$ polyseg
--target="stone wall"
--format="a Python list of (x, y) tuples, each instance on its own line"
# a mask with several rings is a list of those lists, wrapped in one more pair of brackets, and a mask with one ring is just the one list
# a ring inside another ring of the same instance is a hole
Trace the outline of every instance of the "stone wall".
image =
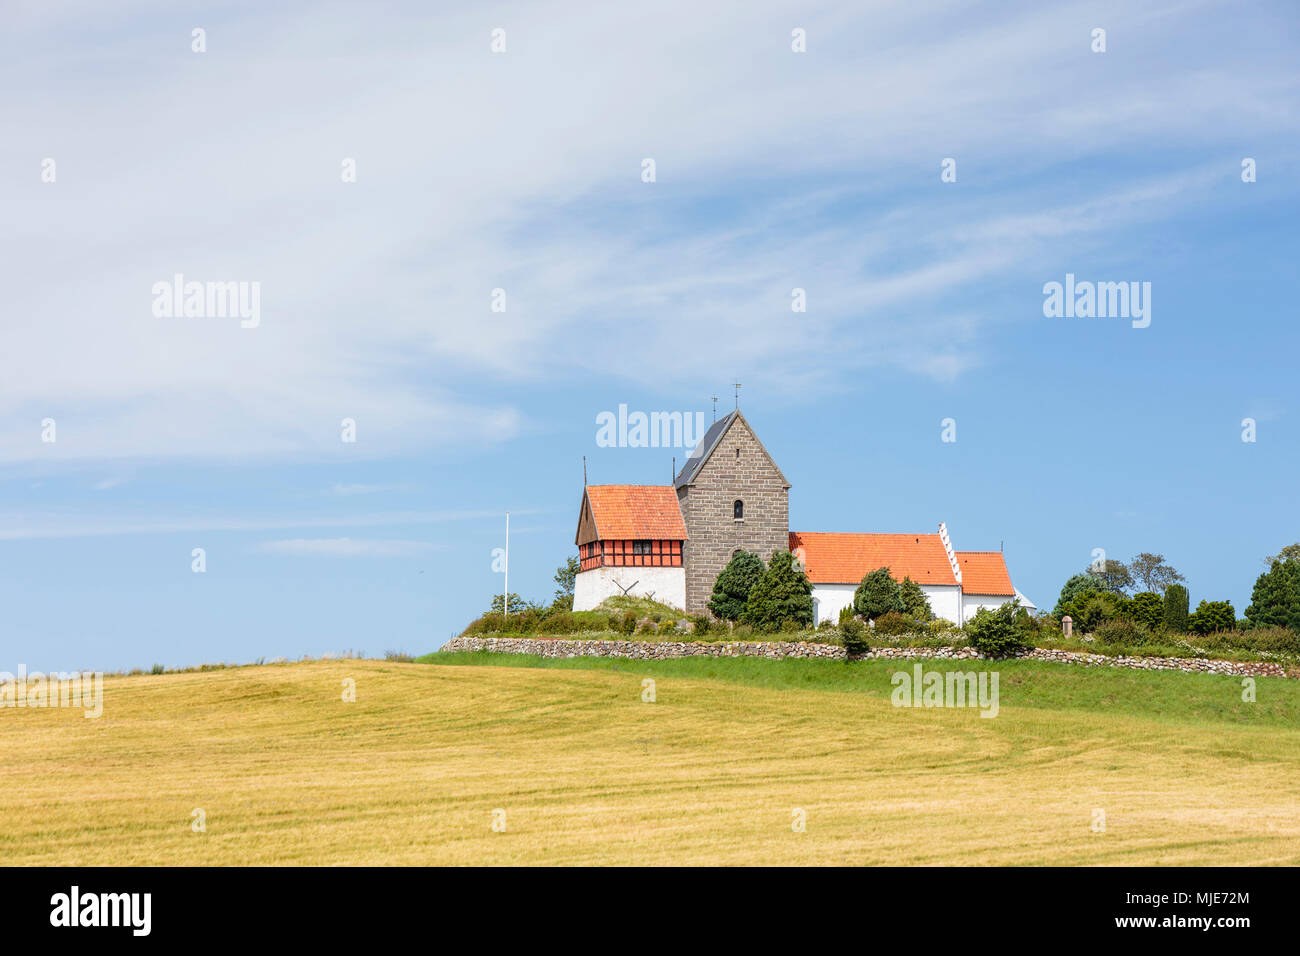
[[(517, 637), (488, 638), (456, 637), (443, 646), (442, 651), (487, 651), (497, 653), (531, 654), (553, 658), (606, 657), (648, 660), (701, 656), (708, 657), (815, 658), (844, 660), (846, 651), (840, 646), (810, 642), (765, 642), (761, 641), (689, 642), (577, 639), (544, 639)], [(1237, 676), (1300, 678), (1300, 669), (1271, 662), (1238, 662), (1189, 658), (1118, 657), (1061, 650), (1033, 649), (1020, 656), (1027, 659), (1088, 666), (1107, 666), (1149, 670), (1173, 670)], [(989, 660), (970, 648), (919, 648), (881, 647), (870, 650), (862, 659), (915, 660)]]
[[(736, 419), (691, 484), (678, 490), (679, 503), (688, 534), (683, 551), (686, 574), (686, 610), (690, 613), (704, 613), (717, 577), (738, 548), (756, 553), (766, 564), (774, 550), (789, 549), (788, 489), (780, 472), (771, 461), (743, 418)], [(744, 502), (744, 521), (733, 520), (733, 503), (737, 498)]]

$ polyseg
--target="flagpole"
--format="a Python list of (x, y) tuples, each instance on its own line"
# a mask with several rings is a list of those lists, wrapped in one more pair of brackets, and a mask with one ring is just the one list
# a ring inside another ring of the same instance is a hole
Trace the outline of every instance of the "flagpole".
[(504, 583), (503, 604), (504, 614), (508, 616), (509, 610), (508, 601), (509, 601), (508, 578), (509, 552), (509, 513), (507, 510), (506, 515), (506, 534), (505, 557), (505, 572)]

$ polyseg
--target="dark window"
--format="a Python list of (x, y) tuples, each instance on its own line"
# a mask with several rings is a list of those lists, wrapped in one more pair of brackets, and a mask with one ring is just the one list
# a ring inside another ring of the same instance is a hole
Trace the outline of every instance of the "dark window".
[(633, 555), (645, 555), (651, 553), (651, 541), (647, 540), (638, 540), (633, 542)]
[(744, 516), (744, 506), (742, 500), (736, 499), (733, 504), (733, 518), (736, 520), (743, 520)]

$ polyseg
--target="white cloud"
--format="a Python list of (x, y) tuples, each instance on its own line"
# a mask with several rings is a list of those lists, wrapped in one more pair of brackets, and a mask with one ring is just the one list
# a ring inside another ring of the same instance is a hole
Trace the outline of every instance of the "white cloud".
[[(35, 540), (125, 535), (170, 534), (200, 532), (250, 532), (300, 528), (338, 528), (438, 524), (457, 521), (500, 520), (504, 513), (496, 510), (449, 510), (445, 511), (403, 511), (350, 515), (258, 516), (221, 516), (107, 515), (87, 516), (81, 513), (34, 512), (30, 511), (0, 515), (0, 540)], [(537, 514), (537, 510), (519, 509), (511, 514)]]
[(269, 553), (299, 556), (351, 557), (411, 557), (435, 550), (435, 545), (425, 542), (398, 540), (362, 540), (343, 537), (322, 539), (292, 539), (262, 542), (258, 550)]
[[(0, 82), (26, 92), (8, 105), (0, 184), (8, 218), (0, 249), (10, 272), (0, 352), (0, 460), (38, 463), (137, 458), (342, 460), (394, 456), (434, 445), (484, 445), (512, 438), (526, 427), (525, 414), (497, 392), (502, 383), (570, 383), (578, 371), (661, 386), (750, 369), (780, 368), (770, 385), (809, 395), (871, 365), (892, 365), (945, 379), (978, 364), (982, 317), (968, 305), (958, 319), (943, 298), (1060, 258), (1061, 243), (1119, 244), (1127, 224), (1166, 216), (1197, 191), (1176, 187), (1195, 171), (1149, 170), (1083, 201), (1068, 172), (1025, 199), (1023, 181), (1051, 167), (1191, 145), (1206, 153), (1294, 137), (1295, 71), (1248, 45), (1221, 45), (1214, 74), (1182, 68), (1189, 45), (1219, 24), (1254, 30), (1229, 4), (1170, 2), (1156, 7), (1003, 5), (991, 14), (942, 1), (881, 10), (794, 11), (786, 4), (709, 5), (663, 2), (651, 14), (632, 4), (502, 5), (493, 16), (508, 25), (509, 53), (492, 56), (479, 10), (318, 7), (302, 12), (247, 5), (209, 29), (208, 53), (195, 55), (162, 4), (29, 4), (0, 14)], [(261, 281), (262, 325), (243, 330), (236, 319), (157, 319), (150, 312), (152, 284), (180, 272), (193, 279)], [(1088, 54), (1088, 29), (1099, 16), (1109, 25), (1111, 53)], [(957, 157), (960, 182), (942, 194), (937, 172), (941, 157)], [(792, 16), (809, 30), (809, 53), (789, 53)], [(808, 288), (809, 313), (791, 317), (791, 287)], [(38, 160), (56, 158), (58, 183), (40, 184)], [(84, 40), (63, 27), (90, 15), (98, 29)], [(505, 287), (510, 310), (489, 313), (489, 290)], [(40, 444), (40, 420), (58, 420), (58, 444)], [(659, 182), (638, 181), (643, 156), (657, 158)], [(344, 157), (357, 159), (358, 183), (339, 182)], [(339, 441), (341, 419), (357, 420), (357, 444)]]

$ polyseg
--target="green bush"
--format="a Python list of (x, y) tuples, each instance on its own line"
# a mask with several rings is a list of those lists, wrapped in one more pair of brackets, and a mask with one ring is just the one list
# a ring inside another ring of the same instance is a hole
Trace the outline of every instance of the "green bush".
[(734, 621), (739, 620), (744, 612), (752, 589), (763, 577), (765, 570), (762, 560), (756, 555), (742, 550), (733, 556), (717, 577), (708, 606), (709, 610), (719, 618)]
[(1188, 623), (1192, 632), (1201, 635), (1224, 631), (1231, 631), (1235, 629), (1236, 623), (1235, 611), (1229, 601), (1208, 601), (1202, 600), (1195, 613), (1190, 616)]
[(1125, 648), (1138, 647), (1152, 643), (1151, 630), (1144, 625), (1128, 619), (1116, 619), (1102, 623), (1093, 634), (1099, 644)]
[(1019, 613), (1021, 609), (1017, 598), (992, 611), (982, 608), (976, 613), (975, 617), (966, 623), (965, 630), (972, 646), (982, 654), (991, 657), (1003, 657), (1012, 655), (1029, 647)]
[(1125, 616), (1127, 602), (1123, 597), (1112, 592), (1094, 591), (1078, 593), (1063, 609), (1064, 613), (1069, 615), (1073, 620), (1075, 630), (1080, 633), (1090, 633), (1105, 622)]
[(582, 630), (571, 612), (560, 610), (555, 610), (548, 614), (539, 623), (536, 629), (538, 633), (575, 633)]
[(1180, 584), (1171, 584), (1166, 590), (1164, 596), (1164, 605), (1163, 626), (1165, 630), (1174, 634), (1184, 634), (1188, 631), (1189, 605), (1189, 595), (1186, 587)]
[(873, 620), (887, 613), (905, 611), (900, 586), (893, 578), (888, 567), (884, 567), (869, 572), (865, 575), (854, 593), (853, 606), (855, 612), (868, 620)]
[(926, 630), (925, 626), (920, 624), (913, 618), (897, 611), (883, 614), (874, 620), (873, 633), (885, 635), (896, 635), (922, 633)]
[(1160, 595), (1150, 592), (1140, 592), (1133, 597), (1129, 603), (1129, 613), (1132, 620), (1152, 630), (1159, 630), (1163, 624), (1164, 610), (1164, 603)]
[(923, 590), (919, 584), (909, 577), (905, 576), (900, 586), (900, 596), (903, 606), (903, 611), (910, 617), (919, 622), (929, 621), (933, 616), (932, 608)]
[(1252, 591), (1251, 603), (1244, 613), (1252, 627), (1270, 626), (1285, 627), (1300, 633), (1300, 560), (1273, 561), (1269, 570), (1258, 577)]
[(631, 635), (636, 631), (637, 623), (637, 616), (635, 611), (631, 610), (626, 610), (623, 614), (618, 627), (618, 631), (626, 635)]
[(1284, 627), (1255, 626), (1226, 636), (1231, 645), (1256, 652), (1300, 655), (1300, 632)]
[(751, 589), (741, 620), (758, 630), (771, 632), (778, 630), (789, 620), (798, 628), (811, 625), (813, 616), (812, 586), (805, 573), (795, 566), (792, 554), (787, 551), (775, 551), (762, 577)]
[(707, 615), (702, 614), (694, 616), (690, 620), (694, 623), (693, 634), (698, 637), (701, 637), (709, 634), (714, 624)]
[(842, 624), (846, 619), (855, 617), (856, 613), (852, 605), (840, 609), (838, 616), (838, 623)]
[(1067, 607), (1081, 595), (1086, 593), (1099, 592), (1107, 590), (1095, 575), (1085, 572), (1071, 576), (1062, 587), (1054, 613), (1059, 617), (1063, 616), (1068, 613)]
[(865, 625), (858, 619), (851, 615), (840, 622), (839, 628), (840, 634), (847, 654), (850, 658), (858, 656), (867, 652), (869, 648)]

